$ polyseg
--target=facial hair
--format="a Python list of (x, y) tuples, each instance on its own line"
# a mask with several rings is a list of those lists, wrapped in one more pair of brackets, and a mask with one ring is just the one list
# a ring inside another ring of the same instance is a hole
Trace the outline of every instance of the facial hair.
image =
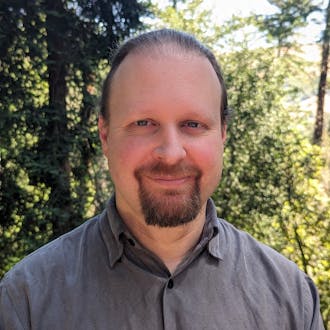
[[(134, 174), (139, 184), (139, 197), (140, 203), (146, 224), (161, 227), (176, 227), (190, 222), (196, 218), (201, 209), (200, 184), (201, 171), (195, 167), (182, 164), (169, 165), (158, 162), (148, 166), (144, 166), (137, 169)], [(156, 191), (148, 186), (144, 178), (145, 176), (156, 177), (168, 176), (176, 178), (182, 178), (186, 177), (193, 178), (187, 183), (183, 183), (183, 186), (176, 189), (163, 189)]]

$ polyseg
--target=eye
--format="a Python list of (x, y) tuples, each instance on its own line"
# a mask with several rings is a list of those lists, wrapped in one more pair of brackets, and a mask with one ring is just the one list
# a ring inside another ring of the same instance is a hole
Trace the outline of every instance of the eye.
[(205, 133), (208, 129), (208, 125), (207, 125), (203, 122), (192, 120), (189, 120), (182, 122), (182, 129), (188, 134), (193, 135), (197, 135)]
[(186, 126), (190, 128), (200, 128), (203, 126), (198, 122), (193, 121), (189, 121), (185, 123), (185, 127)]
[(139, 120), (135, 122), (135, 125), (138, 126), (148, 126), (152, 125), (152, 122), (149, 120)]
[(199, 121), (190, 120), (188, 121), (183, 122), (182, 126), (189, 129), (198, 129), (198, 130), (202, 129), (206, 129), (207, 127), (208, 126), (203, 123), (199, 122)]

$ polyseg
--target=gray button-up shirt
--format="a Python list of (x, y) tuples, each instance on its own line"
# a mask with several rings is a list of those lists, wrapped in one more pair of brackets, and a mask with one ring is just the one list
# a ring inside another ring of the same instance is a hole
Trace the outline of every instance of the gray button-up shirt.
[(199, 243), (172, 274), (156, 256), (142, 247), (126, 229), (116, 210), (114, 197), (112, 198), (106, 210), (100, 215), (86, 222), (81, 226), (38, 250), (24, 259), (7, 274), (0, 284), (0, 330), (36, 329), (45, 330), (59, 329), (63, 330), (84, 329), (144, 329), (195, 330), (208, 329), (236, 330), (249, 329), (253, 330), (288, 329), (323, 329), (319, 311), (319, 303), (317, 291), (311, 280), (292, 263), (273, 250), (259, 243), (246, 233), (239, 231), (222, 219), (217, 219), (215, 208), (212, 201), (208, 201), (205, 226)]

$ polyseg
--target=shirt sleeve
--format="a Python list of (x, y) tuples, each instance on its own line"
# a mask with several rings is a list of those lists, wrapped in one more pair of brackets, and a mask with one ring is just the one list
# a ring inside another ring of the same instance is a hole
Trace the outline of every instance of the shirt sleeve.
[(29, 329), (28, 324), (24, 325), (16, 308), (15, 304), (12, 297), (10, 295), (7, 288), (5, 287), (4, 283), (0, 283), (0, 330), (25, 330)]
[(304, 303), (305, 329), (308, 330), (324, 330), (323, 322), (320, 311), (320, 307), (319, 296), (316, 288), (313, 282), (309, 277), (305, 275), (304, 288)]

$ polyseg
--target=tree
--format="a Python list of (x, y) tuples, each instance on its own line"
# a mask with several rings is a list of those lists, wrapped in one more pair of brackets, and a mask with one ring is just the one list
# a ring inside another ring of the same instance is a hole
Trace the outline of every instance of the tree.
[(328, 66), (329, 54), (330, 30), (330, 0), (326, 10), (325, 18), (326, 22), (324, 32), (323, 30), (322, 46), (321, 70), (318, 89), (317, 108), (313, 139), (314, 143), (320, 144), (323, 134), (324, 118), (324, 100), (326, 91), (327, 79)]
[(259, 17), (259, 28), (267, 33), (268, 40), (272, 41), (276, 39), (279, 57), (283, 48), (290, 48), (293, 44), (294, 33), (297, 29), (307, 25), (307, 20), (310, 14), (319, 9), (318, 4), (314, 4), (314, 2), (309, 0), (298, 1), (296, 0), (267, 0), (272, 5), (277, 7), (278, 11), (274, 14)]
[[(277, 7), (279, 11), (277, 13), (263, 17), (259, 17), (259, 27), (262, 31), (266, 31), (269, 40), (277, 40), (278, 52), (279, 57), (283, 48), (289, 48), (298, 44), (292, 40), (294, 40), (295, 32), (300, 28), (307, 25), (309, 16), (316, 11), (322, 11), (321, 2), (307, 0), (303, 1), (289, 0), (291, 1), (275, 0), (268, 0), (269, 3)], [(324, 122), (324, 101), (326, 90), (329, 52), (330, 24), (330, 1), (324, 11), (325, 21), (325, 27), (323, 32), (322, 41), (321, 73), (319, 79), (316, 116), (313, 135), (313, 142), (317, 144), (321, 144)]]
[(174, 5), (168, 5), (167, 7), (160, 9), (155, 4), (153, 7), (153, 15), (155, 16), (155, 20), (152, 24), (152, 28), (159, 28), (170, 27), (191, 33), (197, 36), (203, 36), (203, 40), (206, 44), (214, 42), (214, 36), (217, 32), (218, 28), (209, 20), (204, 18), (211, 16), (211, 11), (203, 6), (203, 0), (185, 1), (180, 0), (180, 10), (177, 9), (178, 1), (172, 3)]
[[(65, 0), (29, 1), (18, 0), (11, 2), (0, 1), (0, 32), (1, 48), (0, 52), (1, 126), (0, 138), (1, 142), (0, 245), (0, 275), (21, 257), (48, 241), (76, 226), (93, 213), (98, 205), (95, 199), (105, 188), (102, 179), (105, 175), (102, 171), (96, 125), (97, 113), (96, 109), (97, 99), (104, 71), (109, 67), (108, 58), (110, 50), (117, 42), (141, 27), (140, 17), (147, 13), (147, 4), (135, 1), (85, 0), (63, 1)], [(95, 186), (102, 183), (102, 189)]]

